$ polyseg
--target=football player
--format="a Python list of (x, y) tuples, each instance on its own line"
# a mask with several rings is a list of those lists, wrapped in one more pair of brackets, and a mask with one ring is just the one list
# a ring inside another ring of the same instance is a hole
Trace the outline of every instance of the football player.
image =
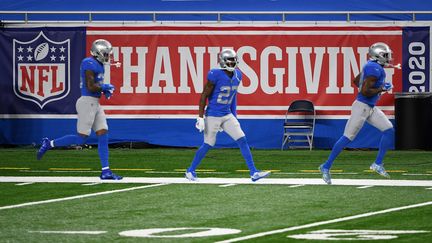
[(84, 145), (93, 128), (98, 138), (98, 151), (102, 167), (100, 178), (104, 180), (120, 180), (122, 177), (112, 172), (109, 167), (108, 156), (109, 158), (108, 141), (108, 127), (104, 111), (98, 102), (103, 94), (108, 99), (111, 97), (114, 90), (114, 86), (110, 84), (104, 84), (104, 65), (109, 65), (112, 52), (112, 47), (111, 43), (103, 39), (93, 41), (90, 53), (92, 55), (82, 60), (80, 68), (80, 76), (81, 96), (76, 103), (76, 108), (78, 116), (77, 123), (77, 134), (68, 135), (52, 140), (45, 138), (42, 139), (42, 144), (37, 153), (37, 159), (40, 160), (46, 152), (52, 148), (73, 145)]
[(394, 132), (393, 125), (381, 110), (375, 106), (381, 95), (386, 92), (392, 89), (392, 84), (385, 81), (386, 77), (384, 67), (393, 67), (392, 62), (392, 51), (388, 45), (382, 42), (378, 42), (370, 46), (369, 53), (370, 60), (363, 66), (361, 73), (354, 78), (353, 83), (357, 86), (359, 91), (356, 100), (352, 103), (351, 115), (345, 127), (343, 136), (335, 143), (327, 161), (319, 166), (319, 169), (322, 174), (323, 179), (327, 184), (331, 184), (331, 180), (330, 169), (335, 159), (339, 154), (356, 136), (366, 121), (381, 131), (382, 135), (379, 145), (379, 150), (375, 162), (371, 164), (370, 169), (385, 177), (390, 177), (384, 168), (383, 163), (383, 159), (386, 152), (394, 143)]
[[(197, 177), (195, 170), (207, 153), (216, 143), (216, 136), (219, 131), (225, 131), (230, 137), (236, 141), (250, 171), (252, 182), (268, 176), (270, 172), (264, 171), (260, 171), (255, 167), (251, 152), (244, 133), (241, 128), (237, 118), (236, 106), (237, 106), (236, 96), (238, 87), (242, 79), (242, 73), (237, 69), (238, 61), (236, 52), (231, 49), (223, 49), (219, 55), (219, 62), (220, 68), (212, 69), (208, 72), (207, 79), (208, 80), (201, 95), (199, 103), (199, 116), (195, 125), (199, 132), (204, 132), (204, 142), (197, 151), (190, 166), (185, 173), (185, 177), (189, 180), (196, 181)], [(206, 108), (207, 99), (208, 103)]]

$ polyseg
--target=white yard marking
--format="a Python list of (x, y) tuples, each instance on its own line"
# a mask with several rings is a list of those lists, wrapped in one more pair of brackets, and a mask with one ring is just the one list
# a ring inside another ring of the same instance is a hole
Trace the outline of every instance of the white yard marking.
[(366, 185), (368, 186), (364, 186), (356, 187), (359, 189), (364, 189), (373, 187), (373, 185)]
[(218, 243), (225, 243), (236, 242), (246, 240), (253, 239), (269, 235), (277, 234), (292, 231), (320, 226), (330, 224), (362, 218), (393, 212), (414, 208), (427, 206), (432, 205), (432, 201), (428, 201), (428, 202), (393, 208), (372, 212), (366, 213), (345, 217), (329, 220), (312, 223), (304, 225), (290, 227), (271, 231), (263, 232), (246, 236), (235, 238), (217, 242)]
[(90, 183), (82, 184), (82, 186), (90, 186), (102, 184), (102, 182), (92, 182), (94, 183)]
[(291, 188), (293, 188), (305, 186), (306, 185), (300, 184), (298, 185), (294, 185), (288, 186)]
[(219, 185), (219, 187), (229, 187), (237, 185), (235, 184), (222, 184), (224, 185)]
[(34, 233), (51, 234), (79, 234), (94, 235), (103, 234), (107, 232), (108, 231), (27, 231), (30, 233)]
[(407, 176), (432, 176), (432, 174), (417, 173), (402, 173), (402, 175)]
[(80, 195), (62, 198), (53, 199), (40, 201), (25, 203), (7, 206), (0, 207), (0, 210), (15, 208), (19, 208), (29, 206), (45, 204), (56, 202), (68, 201), (69, 200), (79, 199), (97, 196), (111, 194), (120, 192), (124, 192), (142, 189), (160, 186), (167, 185), (166, 183), (162, 184), (155, 184), (143, 186), (128, 188), (116, 190), (107, 191), (95, 193)]
[[(121, 180), (108, 180), (102, 181), (97, 176), (89, 177), (76, 177), (68, 176), (64, 177), (50, 176), (31, 177), (29, 176), (18, 177), (8, 176), (0, 176), (0, 182), (25, 183), (23, 182), (56, 183), (109, 183), (118, 183), (123, 184), (134, 183), (138, 184), (142, 183), (147, 184), (159, 184), (161, 183), (176, 184), (230, 184), (279, 185), (324, 185), (329, 186), (320, 178), (265, 178), (253, 183), (250, 178), (246, 177), (242, 178), (215, 178), (213, 177), (199, 178), (199, 181), (191, 182), (183, 177), (126, 177)], [(432, 187), (432, 180), (404, 180), (382, 179), (332, 179), (332, 186), (336, 185), (355, 186), (401, 186), (424, 187)]]
[(27, 185), (34, 184), (34, 182), (26, 182), (22, 183), (14, 184), (17, 186), (22, 186)]

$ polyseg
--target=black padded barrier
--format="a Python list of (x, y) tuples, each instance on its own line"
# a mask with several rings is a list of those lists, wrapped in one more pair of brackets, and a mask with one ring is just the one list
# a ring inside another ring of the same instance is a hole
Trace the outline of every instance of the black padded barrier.
[(402, 92), (400, 93), (395, 93), (395, 118), (396, 140), (396, 150), (432, 150), (432, 92), (416, 93)]

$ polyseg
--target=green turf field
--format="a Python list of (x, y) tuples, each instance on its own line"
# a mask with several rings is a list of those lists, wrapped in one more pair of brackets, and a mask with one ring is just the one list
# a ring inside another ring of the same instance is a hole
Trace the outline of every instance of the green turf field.
[[(332, 168), (334, 185), (324, 185), (316, 167), (327, 158), (330, 151), (287, 150), (252, 150), (258, 169), (274, 171), (271, 177), (250, 184), (245, 164), (238, 149), (219, 149), (210, 151), (199, 168), (198, 175), (202, 182), (190, 183), (181, 177), (194, 155), (195, 149), (110, 149), (111, 169), (125, 177), (124, 183), (88, 183), (78, 182), (79, 177), (90, 181), (98, 181), (100, 166), (96, 149), (74, 150), (50, 150), (40, 162), (35, 159), (35, 149), (0, 149), (0, 242), (113, 242), (234, 242), (238, 241), (255, 242), (295, 242), (343, 239), (365, 240), (371, 242), (428, 242), (432, 237), (432, 185), (432, 152), (416, 151), (389, 151), (384, 163), (391, 176), (390, 181), (368, 170), (375, 157), (377, 151), (343, 151)], [(59, 178), (58, 182), (23, 183), (24, 177), (31, 181), (36, 178)], [(345, 181), (367, 182), (369, 186), (338, 185), (338, 180)], [(316, 180), (323, 184), (294, 184), (286, 181), (296, 178), (305, 182)], [(141, 183), (138, 178), (150, 179), (157, 178), (166, 183)], [(392, 182), (387, 186), (375, 186), (374, 182)], [(217, 183), (207, 184), (206, 180), (218, 179)], [(410, 183), (405, 186), (391, 186), (399, 183)], [(9, 178), (19, 178), (12, 182), (4, 182)], [(284, 184), (277, 184), (272, 182), (288, 182)], [(246, 182), (236, 184), (231, 181)]]

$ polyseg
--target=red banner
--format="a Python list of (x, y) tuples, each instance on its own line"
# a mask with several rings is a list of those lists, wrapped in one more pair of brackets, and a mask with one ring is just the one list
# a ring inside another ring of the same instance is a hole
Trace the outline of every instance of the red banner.
[[(398, 27), (166, 27), (102, 27), (87, 28), (87, 52), (95, 39), (103, 38), (109, 40), (114, 46), (114, 61), (123, 63), (119, 69), (113, 66), (106, 72), (106, 77), (116, 88), (113, 98), (104, 102), (106, 113), (112, 115), (177, 116), (196, 117), (199, 98), (206, 80), (208, 70), (217, 67), (217, 54), (224, 47), (234, 48), (238, 54), (240, 62), (239, 67), (243, 74), (242, 84), (239, 88), (238, 105), (239, 115), (257, 117), (265, 115), (276, 116), (283, 115), (291, 101), (297, 99), (309, 99), (317, 106), (318, 114), (333, 117), (337, 115), (348, 115), (350, 107), (357, 93), (357, 89), (351, 82), (367, 60), (368, 47), (375, 42), (386, 42), (394, 52), (394, 63), (401, 63), (402, 55), (402, 29)], [(392, 68), (386, 68), (387, 82), (392, 82), (394, 86), (393, 92), (401, 91), (401, 70)], [(385, 94), (378, 103), (388, 115), (393, 113), (393, 95)]]

